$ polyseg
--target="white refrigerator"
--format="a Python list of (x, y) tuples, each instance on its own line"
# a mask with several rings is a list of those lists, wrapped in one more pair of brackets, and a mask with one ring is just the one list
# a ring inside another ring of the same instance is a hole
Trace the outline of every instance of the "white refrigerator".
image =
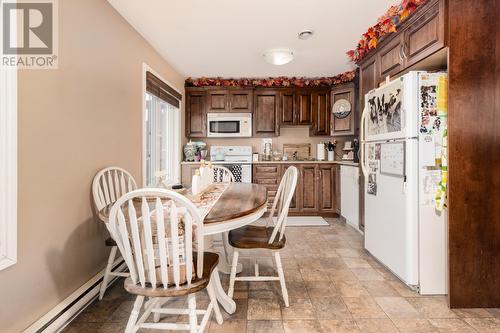
[(365, 180), (365, 248), (381, 263), (394, 273), (405, 283), (422, 294), (447, 294), (447, 222), (444, 211), (436, 210), (436, 190), (442, 177), (440, 160), (442, 152), (443, 133), (446, 128), (446, 110), (437, 110), (438, 91), (446, 92), (446, 73), (410, 72), (365, 95), (365, 106), (361, 120), (361, 167)]

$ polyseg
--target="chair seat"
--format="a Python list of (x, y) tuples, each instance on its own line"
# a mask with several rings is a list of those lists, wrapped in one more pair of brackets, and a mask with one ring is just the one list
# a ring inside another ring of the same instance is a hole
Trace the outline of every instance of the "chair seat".
[(105, 240), (105, 245), (108, 246), (117, 246), (117, 245), (113, 238), (109, 237)]
[(278, 233), (276, 238), (274, 242), (270, 244), (268, 243), (271, 235), (273, 231), (273, 227), (255, 226), (250, 225), (229, 231), (229, 244), (235, 248), (246, 249), (255, 249), (260, 248), (277, 250), (281, 249), (285, 246), (286, 240), (285, 236), (279, 241), (280, 234)]
[[(180, 285), (178, 288), (174, 286), (169, 286), (166, 290), (160, 285), (155, 288), (151, 288), (151, 284), (147, 283), (145, 288), (139, 284), (135, 284), (130, 277), (125, 280), (124, 285), (127, 292), (133, 294), (151, 297), (172, 297), (183, 296), (197, 292), (207, 287), (212, 272), (217, 265), (219, 260), (218, 254), (209, 252), (204, 252), (203, 273), (201, 278), (195, 277), (190, 286), (186, 284)], [(196, 272), (197, 265), (196, 260), (197, 256), (193, 252), (194, 272)]]

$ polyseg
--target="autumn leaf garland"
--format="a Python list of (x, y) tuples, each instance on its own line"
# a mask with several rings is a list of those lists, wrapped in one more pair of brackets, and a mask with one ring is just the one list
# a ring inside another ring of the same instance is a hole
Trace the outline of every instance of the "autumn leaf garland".
[(357, 62), (364, 58), (369, 51), (376, 48), (379, 40), (383, 36), (397, 31), (397, 25), (405, 20), (420, 6), (429, 0), (404, 0), (398, 5), (392, 6), (387, 10), (385, 14), (380, 17), (375, 25), (369, 28), (367, 32), (363, 34), (355, 49), (347, 52), (348, 57), (353, 61)]
[(186, 87), (200, 87), (209, 86), (232, 87), (323, 87), (321, 86), (328, 87), (353, 81), (355, 77), (355, 71), (349, 71), (332, 77), (307, 78), (301, 77), (287, 77), (263, 78), (253, 78), (227, 79), (218, 77), (214, 78), (208, 78), (204, 77), (195, 79), (191, 78), (186, 79), (185, 84)]

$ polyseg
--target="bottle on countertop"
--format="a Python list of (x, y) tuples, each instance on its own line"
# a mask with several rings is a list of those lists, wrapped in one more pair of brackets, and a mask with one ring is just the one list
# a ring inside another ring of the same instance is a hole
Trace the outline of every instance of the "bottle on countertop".
[(200, 170), (196, 170), (195, 173), (192, 178), (192, 184), (191, 191), (193, 195), (196, 195), (201, 192), (201, 181)]
[(203, 191), (206, 187), (208, 185), (207, 182), (207, 167), (205, 164), (205, 160), (201, 160), (200, 169), (199, 167), (200, 177), (200, 191)]

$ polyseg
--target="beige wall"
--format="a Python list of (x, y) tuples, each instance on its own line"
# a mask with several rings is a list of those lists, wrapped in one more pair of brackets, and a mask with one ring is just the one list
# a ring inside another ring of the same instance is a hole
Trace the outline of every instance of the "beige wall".
[(111, 165), (119, 165), (129, 170), (140, 181), (141, 177), (142, 127), (142, 65), (144, 61), (182, 92), (184, 78), (175, 72), (125, 20), (104, 0), (59, 0), (59, 70), (21, 70), (19, 77), (18, 135), (19, 139), (18, 212), (18, 264), (0, 272), (0, 332), (18, 332), (27, 327), (92, 277), (105, 266), (107, 251), (103, 243), (108, 232), (92, 215), (90, 188), (92, 178), (99, 169)]

